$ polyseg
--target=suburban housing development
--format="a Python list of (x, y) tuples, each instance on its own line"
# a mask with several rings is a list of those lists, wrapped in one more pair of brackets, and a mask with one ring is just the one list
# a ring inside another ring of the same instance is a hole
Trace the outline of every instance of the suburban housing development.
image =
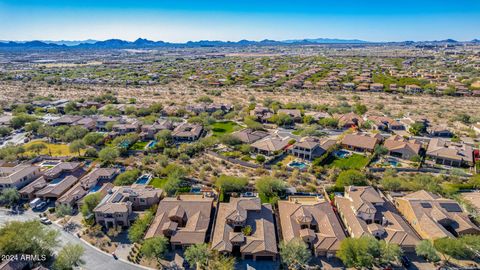
[[(443, 266), (455, 269), (475, 269), (479, 267), (480, 214), (480, 113), (480, 46), (478, 41), (460, 42), (447, 41), (417, 42), (314, 44), (304, 41), (290, 44), (271, 42), (243, 44), (190, 43), (176, 46), (140, 40), (134, 42), (108, 41), (87, 45), (63, 46), (0, 42), (0, 250), (10, 255), (18, 252), (16, 230), (33, 234), (26, 244), (55, 230), (58, 249), (81, 247), (87, 268), (156, 269), (435, 269)], [(19, 268), (13, 258), (0, 260), (0, 269), (50, 269), (65, 254), (46, 244), (46, 261), (22, 261)]]

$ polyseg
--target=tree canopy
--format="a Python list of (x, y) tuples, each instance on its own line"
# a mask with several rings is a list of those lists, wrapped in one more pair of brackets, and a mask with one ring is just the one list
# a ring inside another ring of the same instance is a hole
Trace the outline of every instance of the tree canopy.
[(163, 258), (168, 249), (168, 239), (163, 236), (158, 236), (150, 238), (149, 238), (144, 241), (142, 245), (140, 250), (145, 257), (153, 259), (159, 260)]
[(431, 241), (429, 240), (422, 240), (415, 248), (416, 254), (419, 256), (423, 256), (427, 260), (433, 262), (438, 262), (440, 259)]
[(367, 184), (367, 180), (365, 174), (359, 171), (354, 169), (349, 169), (351, 170), (342, 171), (338, 176), (336, 182), (336, 187), (341, 188), (346, 186), (355, 185), (362, 186)]
[(0, 195), (0, 203), (5, 203), (5, 204), (10, 206), (14, 204), (20, 200), (20, 196), (18, 191), (14, 188), (7, 188), (3, 189)]
[(208, 244), (204, 243), (200, 243), (202, 244), (196, 244), (188, 247), (185, 251), (184, 255), (186, 260), (192, 268), (197, 265), (197, 269), (201, 269), (205, 267), (206, 266), (208, 261), (211, 256), (211, 253), (209, 249)]
[(55, 260), (53, 267), (56, 270), (70, 270), (80, 266), (86, 263), (81, 259), (84, 253), (84, 249), (81, 245), (68, 243), (65, 247), (62, 248), (58, 254)]
[(93, 213), (93, 209), (99, 204), (102, 198), (102, 196), (99, 192), (95, 192), (87, 195), (83, 198), (83, 203), (81, 209), (82, 215), (85, 217), (87, 217)]
[(347, 267), (364, 268), (370, 268), (372, 267), (390, 263), (398, 260), (401, 255), (401, 248), (397, 245), (388, 243), (383, 240), (378, 240), (370, 236), (364, 236), (359, 238), (346, 238), (342, 241), (337, 255)]
[(284, 264), (290, 269), (301, 269), (309, 260), (311, 256), (310, 251), (305, 243), (302, 239), (298, 238), (294, 238), (288, 242), (282, 241), (279, 246), (281, 259)]
[(132, 169), (134, 170), (129, 170), (124, 172), (117, 176), (115, 180), (114, 179), (114, 184), (118, 186), (126, 185), (130, 185), (134, 183), (140, 175), (140, 171), (137, 169)]
[(0, 253), (5, 255), (22, 254), (51, 257), (54, 248), (58, 246), (58, 232), (41, 225), (39, 221), (28, 221), (24, 222), (16, 221), (8, 222), (0, 229)]

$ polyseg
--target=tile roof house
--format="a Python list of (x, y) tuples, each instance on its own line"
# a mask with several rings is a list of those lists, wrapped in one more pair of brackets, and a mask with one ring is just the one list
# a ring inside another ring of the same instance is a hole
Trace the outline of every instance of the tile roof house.
[(232, 136), (238, 139), (243, 143), (247, 144), (251, 144), (259, 140), (264, 138), (270, 134), (266, 131), (258, 130), (247, 129), (249, 128), (241, 130), (232, 133)]
[(213, 202), (213, 198), (207, 198), (201, 195), (181, 195), (174, 198), (165, 198), (159, 202), (156, 215), (150, 227), (145, 235), (145, 239), (161, 235), (169, 238), (173, 247), (186, 247), (193, 244), (204, 243), (206, 239), (206, 235), (209, 227), (211, 216)]
[(290, 147), (289, 146), (288, 152), (296, 157), (307, 160), (312, 160), (321, 156), (326, 153), (329, 148), (336, 144), (336, 140), (320, 140), (319, 138), (311, 137), (305, 137), (300, 140), (296, 142)]
[(285, 114), (290, 116), (293, 120), (297, 122), (302, 120), (302, 115), (300, 110), (296, 109), (279, 109), (277, 112), (277, 114)]
[(258, 120), (263, 123), (267, 122), (269, 118), (273, 117), (273, 113), (269, 108), (257, 105), (254, 109), (250, 111), (250, 116), (252, 116), (256, 118), (256, 120)]
[(65, 125), (72, 126), (80, 126), (85, 128), (91, 130), (95, 129), (95, 125), (96, 121), (93, 117), (89, 117), (74, 115), (65, 115), (61, 117), (50, 122), (49, 123), (50, 126), (61, 126)]
[(340, 243), (346, 236), (341, 224), (329, 202), (323, 199), (316, 197), (303, 197), (290, 196), (288, 201), (278, 201), (278, 209), (283, 240), (287, 242), (295, 238), (301, 238), (311, 248), (316, 256), (335, 255), (339, 249)]
[(97, 131), (105, 132), (108, 131), (107, 128), (107, 124), (111, 122), (113, 123), (118, 122), (122, 119), (120, 117), (106, 116), (101, 116), (95, 119), (96, 123), (95, 122), (95, 127)]
[(345, 197), (335, 196), (335, 204), (342, 219), (351, 237), (358, 238), (367, 235), (372, 235), (378, 239), (382, 239), (389, 243), (397, 244), (405, 251), (413, 251), (420, 240), (414, 231), (398, 213), (394, 206), (383, 198), (373, 187), (367, 186), (362, 187), (358, 186), (347, 186), (345, 189)]
[(203, 126), (196, 124), (187, 123), (183, 123), (175, 128), (172, 133), (172, 137), (177, 141), (193, 141), (197, 140), (203, 135), (204, 131), (204, 130)]
[(370, 116), (366, 118), (368, 119), (367, 120), (372, 122), (374, 129), (379, 130), (387, 131), (390, 130), (404, 130), (405, 126), (400, 122), (389, 117), (383, 116)]
[(19, 193), (22, 199), (24, 199), (31, 200), (35, 198), (35, 193), (40, 190), (44, 188), (48, 183), (45, 177), (41, 176), (36, 179), (26, 186), (19, 190)]
[(348, 128), (357, 127), (361, 126), (364, 122), (363, 118), (360, 116), (352, 112), (342, 115), (338, 118), (339, 126), (343, 127), (344, 128)]
[(128, 187), (124, 186), (120, 187), (116, 187), (109, 192), (97, 206), (93, 211), (95, 215), (95, 219), (97, 223), (108, 228), (116, 226), (124, 227), (129, 226), (134, 219), (133, 210), (143, 210), (157, 204), (162, 197), (163, 191), (149, 186), (139, 185), (133, 185)]
[(408, 140), (398, 135), (394, 135), (385, 140), (384, 146), (389, 152), (388, 154), (392, 156), (397, 157), (404, 159), (410, 159), (415, 156), (419, 155), (420, 150), (422, 146), (422, 144), (416, 140)]
[[(114, 187), (113, 183), (107, 182), (108, 183), (103, 183), (97, 190), (97, 188), (89, 190), (89, 192), (84, 196), (88, 196), (90, 194), (94, 193), (99, 194), (100, 200), (101, 201), (108, 195), (115, 186)], [(77, 201), (77, 206), (80, 210), (84, 202), (84, 198), (81, 199)]]
[(473, 149), (471, 146), (461, 143), (454, 143), (454, 142), (439, 138), (432, 138), (429, 143), (426, 153), (426, 156), (429, 158), (434, 159), (437, 164), (459, 167), (464, 166), (473, 166), (474, 163), (473, 158)]
[[(48, 195), (53, 195), (49, 198), (55, 199), (62, 195), (71, 187), (71, 181), (80, 177), (84, 174), (83, 164), (78, 162), (59, 162), (58, 164), (42, 172), (40, 177), (36, 178), (33, 182), (21, 189), (19, 192), (22, 198), (27, 199), (32, 199), (38, 197), (37, 193), (43, 196)], [(67, 179), (68, 181), (62, 184), (60, 183), (68, 176), (74, 177)], [(57, 187), (53, 192), (57, 194), (48, 194), (47, 195), (48, 191), (52, 191), (53, 187)], [(67, 188), (66, 191), (62, 189)]]
[(43, 188), (35, 193), (35, 196), (41, 198), (45, 200), (47, 199), (51, 199), (55, 200), (59, 198), (64, 194), (78, 182), (78, 178), (72, 175), (69, 175), (65, 177), (64, 178), (52, 181), (49, 183)]
[(278, 135), (274, 135), (268, 136), (251, 144), (251, 147), (258, 153), (269, 156), (272, 156), (279, 152), (284, 150), (289, 144), (292, 138), (287, 136), (286, 137), (282, 137)]
[(454, 200), (443, 198), (435, 194), (422, 190), (395, 199), (396, 206), (406, 219), (423, 239), (430, 239), (432, 240), (445, 237), (451, 237), (469, 234), (480, 234), (480, 228), (470, 221), (467, 213), (463, 212), (461, 206)]
[(306, 116), (310, 116), (317, 121), (324, 118), (328, 118), (331, 116), (328, 113), (324, 112), (306, 112), (305, 114)]
[(140, 129), (140, 123), (136, 121), (131, 122), (133, 123), (118, 123), (113, 125), (111, 133), (112, 133), (115, 135), (124, 135), (130, 133), (135, 133), (139, 131)]
[(156, 134), (160, 131), (163, 130), (171, 130), (173, 129), (173, 125), (172, 121), (168, 120), (157, 120), (154, 124), (148, 125), (142, 125), (141, 130), (140, 136), (144, 139), (154, 139)]
[(20, 189), (31, 183), (35, 179), (41, 175), (40, 168), (36, 166), (29, 164), (23, 163), (11, 167), (3, 165), (0, 168), (0, 191), (6, 188), (11, 188)]
[(73, 125), (75, 125), (78, 121), (82, 119), (84, 117), (77, 115), (64, 115), (59, 118), (50, 122), (49, 125), (52, 126)]
[(432, 136), (436, 137), (440, 137), (449, 138), (453, 136), (453, 132), (445, 125), (435, 125), (437, 126), (432, 126), (427, 128), (427, 132)]
[(101, 181), (103, 182), (112, 180), (118, 173), (118, 169), (110, 168), (95, 168), (89, 173), (81, 178), (80, 178), (79, 182), (59, 198), (56, 202), (56, 204), (67, 204), (73, 207), (80, 200), (89, 193), (91, 189), (95, 186)]
[(54, 167), (50, 168), (43, 173), (43, 174), (46, 178), (51, 180), (52, 179), (57, 178), (64, 174), (70, 173), (71, 174), (82, 168), (83, 166), (81, 163), (77, 162), (61, 162), (54, 166)]
[(378, 134), (354, 133), (356, 134), (349, 134), (345, 135), (341, 141), (341, 145), (347, 149), (359, 152), (374, 152), (375, 146), (379, 144), (382, 140), (382, 135)]
[[(229, 203), (220, 203), (218, 208), (216, 220), (212, 241), (212, 248), (222, 253), (240, 252), (242, 259), (267, 259), (276, 260), (278, 253), (275, 230), (273, 212), (270, 204), (262, 204), (259, 198), (248, 198), (242, 197), (240, 198), (231, 198)], [(242, 229), (249, 226), (252, 232), (246, 235)]]

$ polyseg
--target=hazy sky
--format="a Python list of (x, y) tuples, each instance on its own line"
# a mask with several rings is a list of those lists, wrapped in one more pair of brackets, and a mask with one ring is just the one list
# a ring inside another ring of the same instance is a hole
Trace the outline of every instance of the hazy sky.
[(175, 42), (206, 39), (213, 40), (235, 40), (247, 39), (252, 40), (273, 39), (277, 40), (307, 38), (333, 38), (360, 39), (372, 41), (428, 40), (452, 38), (462, 40), (480, 39), (480, 0), (398, 0), (319, 0), (315, 1), (299, 0), (173, 0), (169, 1), (161, 0), (84, 0), (80, 1), (60, 0), (0, 0), (0, 40), (73, 40), (118, 38), (132, 41), (138, 37)]

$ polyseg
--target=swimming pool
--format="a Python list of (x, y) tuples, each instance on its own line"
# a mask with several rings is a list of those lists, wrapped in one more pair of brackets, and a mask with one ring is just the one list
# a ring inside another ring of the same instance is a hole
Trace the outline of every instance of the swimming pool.
[(130, 146), (130, 142), (128, 141), (124, 141), (120, 143), (120, 147), (124, 148), (128, 148)]
[(339, 158), (345, 158), (349, 156), (350, 154), (350, 152), (343, 150), (338, 150), (334, 152), (334, 155)]
[(151, 175), (147, 174), (144, 174), (140, 176), (135, 183), (135, 184), (146, 185), (150, 182), (151, 178), (152, 178)]
[(148, 144), (147, 144), (145, 148), (148, 149), (153, 148), (157, 143), (157, 141), (155, 140), (150, 141)]
[(398, 165), (398, 161), (390, 159), (386, 161), (392, 166), (395, 167), (399, 166)]
[(196, 194), (200, 194), (201, 192), (201, 188), (199, 187), (192, 187), (190, 191), (192, 193)]
[(61, 162), (59, 161), (53, 160), (55, 161), (49, 160), (51, 161), (45, 161), (41, 163), (42, 168), (43, 167), (50, 166), (55, 166), (59, 164)]
[(91, 189), (90, 187), (89, 193), (90, 191), (91, 193), (99, 191), (101, 188), (101, 186), (97, 185), (95, 187), (94, 185)]
[(61, 182), (63, 182), (61, 181), (65, 178), (60, 177), (58, 178), (56, 178), (49, 182), (51, 183), (48, 184), (53, 184), (51, 185), (57, 184)]
[(289, 163), (288, 166), (293, 168), (304, 169), (307, 167), (307, 164), (303, 162), (299, 161), (293, 161)]

